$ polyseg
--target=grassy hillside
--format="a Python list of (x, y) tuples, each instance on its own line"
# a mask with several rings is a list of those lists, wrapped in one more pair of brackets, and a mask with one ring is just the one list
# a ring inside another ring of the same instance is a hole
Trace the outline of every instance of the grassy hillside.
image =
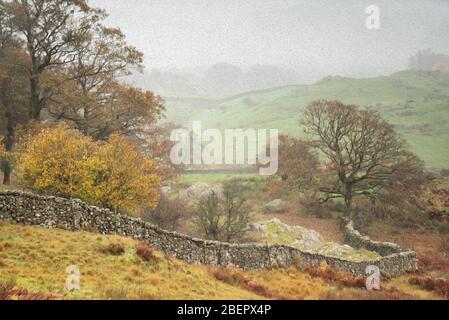
[(308, 103), (317, 99), (335, 99), (347, 103), (373, 107), (379, 110), (387, 120), (393, 123), (410, 144), (412, 149), (432, 168), (445, 168), (449, 166), (449, 75), (435, 72), (403, 71), (390, 76), (364, 79), (358, 79), (338, 77), (328, 77), (310, 86), (291, 86), (249, 93), (222, 100), (168, 100), (168, 119), (189, 126), (193, 120), (201, 120), (206, 128), (278, 128), (282, 133), (301, 134), (298, 124), (301, 112)]
[[(26, 227), (0, 222), (0, 292), (2, 283), (12, 283), (19, 288), (23, 288), (33, 293), (44, 293), (59, 299), (263, 299), (268, 297), (268, 288), (264, 289), (267, 277), (275, 277), (281, 282), (269, 290), (273, 298), (288, 294), (297, 299), (317, 299), (331, 289), (322, 281), (301, 273), (284, 270), (248, 273), (239, 277), (249, 277), (259, 284), (260, 288), (253, 288), (240, 282), (232, 283), (218, 274), (220, 270), (203, 266), (187, 264), (167, 257), (159, 252), (155, 252), (156, 258), (149, 262), (143, 261), (136, 253), (137, 242), (116, 236), (104, 236), (87, 233), (76, 233), (60, 230), (49, 230), (36, 227)], [(68, 292), (64, 288), (66, 278), (65, 269), (70, 265), (77, 265), (81, 272), (81, 291)], [(125, 249), (124, 255), (110, 255), (103, 249), (119, 242)], [(290, 273), (293, 278), (286, 279)]]
[[(56, 229), (52, 230), (35, 227), (14, 225), (0, 221), (0, 299), (37, 299), (41, 298), (62, 299), (403, 299), (416, 298), (433, 299), (439, 296), (409, 285), (405, 276), (384, 284), (384, 289), (379, 292), (368, 292), (364, 289), (351, 288), (347, 287), (349, 283), (358, 284), (360, 279), (356, 281), (346, 276), (336, 276), (322, 268), (313, 271), (314, 276), (298, 271), (294, 268), (263, 271), (244, 271), (233, 268), (221, 269), (189, 264), (170, 258), (146, 246), (148, 261), (142, 259), (143, 254), (137, 254), (136, 249), (139, 245), (136, 241), (116, 236), (107, 236), (82, 232), (70, 232)], [(77, 265), (81, 271), (80, 283), (81, 291), (68, 291), (64, 289), (66, 278), (65, 270), (70, 265)], [(121, 254), (113, 254), (117, 250), (111, 250), (111, 244), (119, 244), (125, 251)]]

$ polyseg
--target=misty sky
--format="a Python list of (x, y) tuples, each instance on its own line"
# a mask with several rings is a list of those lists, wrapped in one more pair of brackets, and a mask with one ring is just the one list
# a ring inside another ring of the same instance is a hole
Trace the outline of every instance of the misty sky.
[[(107, 21), (108, 25), (120, 27), (126, 34), (129, 42), (145, 53), (146, 68), (188, 68), (198, 66), (209, 66), (222, 61), (244, 67), (255, 64), (271, 64), (292, 67), (298, 71), (356, 76), (388, 74), (405, 68), (409, 56), (421, 49), (430, 48), (435, 52), (449, 54), (449, 0), (305, 0), (115, 0), (90, 0), (91, 5), (105, 8), (110, 15)], [(366, 14), (364, 9), (373, 4), (380, 8), (381, 30), (368, 30), (365, 26)]]

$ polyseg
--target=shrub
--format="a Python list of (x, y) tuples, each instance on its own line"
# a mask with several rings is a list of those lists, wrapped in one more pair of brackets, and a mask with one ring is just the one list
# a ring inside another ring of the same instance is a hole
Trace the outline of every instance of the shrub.
[(56, 298), (50, 294), (34, 293), (30, 293), (27, 289), (18, 288), (13, 280), (8, 280), (10, 281), (0, 282), (0, 301), (9, 300), (51, 300)]
[(434, 270), (446, 272), (449, 271), (449, 261), (443, 256), (445, 255), (438, 255), (428, 256), (420, 255), (418, 259), (419, 266), (419, 270), (423, 271), (421, 272), (428, 271), (436, 271)]
[(201, 230), (206, 238), (214, 240), (220, 240), (229, 241), (234, 240), (242, 236), (249, 225), (251, 221), (251, 216), (249, 208), (246, 203), (248, 196), (248, 185), (237, 179), (232, 179), (224, 183), (222, 195), (220, 195), (215, 191), (211, 191), (201, 197), (194, 213), (194, 221)]
[(350, 291), (329, 290), (323, 297), (324, 300), (365, 300), (363, 301), (372, 300), (410, 300), (414, 297), (410, 295), (401, 291), (395, 287), (390, 287), (390, 288), (377, 291), (358, 290), (354, 289), (349, 289)]
[(445, 221), (449, 221), (449, 177), (440, 177), (431, 177), (428, 182), (424, 187), (419, 197), (419, 205), (422, 210), (426, 213), (428, 217)]
[(283, 299), (287, 299), (282, 296), (276, 296), (274, 292), (269, 288), (254, 281), (247, 276), (237, 270), (237, 269), (230, 267), (214, 270), (213, 269), (212, 275), (218, 280), (231, 285), (241, 287), (249, 291), (268, 298)]
[(332, 217), (331, 210), (334, 208), (330, 208), (330, 202), (324, 204), (320, 203), (320, 201), (316, 193), (312, 192), (305, 192), (300, 194), (299, 201), (300, 205), (304, 208), (304, 211), (307, 216), (315, 217), (321, 219), (328, 219)]
[(449, 234), (449, 224), (447, 223), (438, 223), (437, 225), (437, 229), (440, 234)]
[(267, 179), (266, 183), (268, 191), (268, 194), (269, 198), (274, 199), (282, 198), (284, 196), (288, 193), (290, 188), (288, 186), (285, 182), (285, 181), (274, 179)]
[(446, 239), (441, 240), (440, 243), (439, 247), (440, 251), (445, 252), (443, 253), (449, 254), (449, 239), (447, 236)]
[(90, 138), (76, 131), (69, 129), (62, 125), (51, 128), (45, 128), (33, 137), (28, 137), (18, 149), (17, 160), (17, 170), (20, 180), (27, 186), (33, 189), (65, 197), (76, 197), (92, 204), (123, 211), (129, 213), (136, 210), (139, 206), (156, 207), (159, 197), (158, 189), (160, 181), (155, 172), (155, 163), (137, 151), (136, 147), (121, 136), (113, 135), (105, 142), (95, 142)]
[(120, 256), (124, 254), (125, 252), (125, 248), (124, 244), (117, 242), (115, 243), (111, 243), (105, 246), (100, 247), (99, 251), (104, 254), (107, 254), (115, 256)]
[[(420, 228), (429, 223), (428, 217), (418, 206), (416, 197), (418, 191), (414, 190), (408, 192), (407, 190), (399, 191), (393, 189), (384, 189), (377, 194), (376, 198), (369, 199), (365, 198), (357, 198), (355, 201), (355, 207), (353, 211), (355, 215), (354, 220), (356, 228), (362, 230), (367, 227), (373, 220), (374, 217), (402, 228)], [(399, 193), (401, 196), (397, 197)]]
[(98, 203), (106, 207), (113, 209), (120, 209), (126, 211), (136, 210), (140, 206), (154, 208), (157, 204), (159, 200), (159, 192), (160, 180), (156, 173), (155, 163), (137, 151), (136, 147), (128, 142), (124, 137), (117, 135), (112, 135), (106, 143), (97, 143), (95, 152), (92, 157), (85, 162), (86, 171), (88, 172), (88, 177), (81, 187), (81, 194), (85, 193), (83, 197), (94, 203)]
[(347, 273), (335, 270), (330, 267), (326, 264), (322, 264), (318, 266), (313, 266), (306, 268), (306, 272), (310, 274), (311, 276), (320, 278), (328, 282), (340, 284), (346, 287), (359, 288), (366, 288), (366, 277), (362, 276), (353, 276)]
[(449, 177), (449, 168), (445, 168), (447, 169), (441, 169), (440, 174), (440, 175), (445, 177)]
[(93, 152), (93, 143), (92, 139), (75, 131), (69, 130), (61, 125), (54, 128), (45, 128), (33, 137), (27, 137), (23, 146), (18, 146), (20, 151), (18, 155), (17, 168), (19, 179), (31, 188), (61, 196), (70, 197), (76, 196), (86, 175), (83, 169), (83, 161)]
[(148, 208), (144, 210), (141, 216), (143, 220), (147, 221), (167, 230), (176, 230), (179, 225), (179, 220), (184, 217), (190, 217), (190, 210), (184, 200), (177, 198), (173, 199), (169, 199), (166, 195), (162, 194), (159, 202), (155, 209)]
[(153, 248), (149, 246), (144, 243), (139, 243), (136, 248), (136, 253), (143, 261), (148, 262), (153, 262), (153, 263), (158, 261), (158, 257), (157, 257), (155, 252)]
[(410, 284), (419, 286), (424, 289), (428, 291), (432, 291), (436, 292), (441, 295), (445, 298), (449, 298), (449, 281), (445, 279), (439, 278), (435, 278), (427, 276), (428, 277), (418, 276), (414, 276), (409, 279)]

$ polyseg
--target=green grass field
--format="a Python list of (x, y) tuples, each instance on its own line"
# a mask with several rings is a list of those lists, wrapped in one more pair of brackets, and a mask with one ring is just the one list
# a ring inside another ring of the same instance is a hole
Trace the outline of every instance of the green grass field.
[(189, 184), (200, 183), (208, 183), (212, 184), (219, 183), (236, 178), (241, 179), (265, 179), (257, 174), (241, 174), (235, 173), (237, 174), (231, 173), (227, 174), (219, 173), (221, 174), (211, 173), (196, 173), (194, 174), (183, 174), (180, 178), (180, 182)]
[(231, 128), (277, 128), (282, 133), (301, 135), (301, 129), (298, 124), (302, 110), (313, 100), (322, 99), (339, 100), (343, 102), (376, 108), (387, 120), (391, 122), (409, 143), (413, 151), (425, 161), (428, 167), (437, 169), (449, 167), (449, 75), (435, 72), (404, 71), (389, 76), (366, 79), (358, 79), (338, 77), (328, 77), (310, 86), (291, 86), (239, 95), (231, 98), (199, 105), (194, 102), (178, 100), (172, 103), (168, 100), (167, 113), (168, 119), (182, 124), (187, 127), (191, 126), (192, 121), (201, 120), (204, 128), (216, 128), (220, 129)]

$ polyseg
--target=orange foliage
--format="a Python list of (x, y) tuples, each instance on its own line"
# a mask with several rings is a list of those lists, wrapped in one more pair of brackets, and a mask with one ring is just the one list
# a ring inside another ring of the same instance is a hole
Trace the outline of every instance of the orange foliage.
[(53, 300), (56, 298), (49, 294), (34, 293), (30, 293), (28, 290), (16, 287), (13, 283), (0, 283), (0, 301), (5, 300)]
[(80, 192), (82, 197), (88, 201), (94, 203), (98, 203), (106, 207), (128, 211), (135, 210), (141, 206), (153, 208), (157, 206), (159, 199), (159, 191), (160, 179), (156, 174), (156, 166), (155, 162), (145, 157), (132, 145), (122, 136), (113, 134), (106, 143), (96, 143), (92, 156), (84, 160), (83, 164), (87, 173), (87, 178), (83, 183)]
[(432, 256), (421, 255), (418, 260), (419, 266), (419, 270), (426, 271), (431, 271), (435, 270), (442, 271), (449, 271), (449, 262), (447, 258), (443, 255), (438, 255), (436, 254)]
[(449, 298), (449, 281), (445, 279), (439, 278), (435, 278), (428, 276), (414, 276), (409, 279), (410, 284), (419, 286), (424, 289), (428, 291), (434, 291), (446, 298)]
[(214, 270), (212, 273), (217, 280), (224, 282), (231, 285), (236, 285), (250, 291), (267, 298), (274, 299), (287, 300), (287, 297), (278, 295), (272, 291), (269, 287), (262, 285), (249, 278), (249, 277), (238, 270), (238, 269), (230, 267), (226, 267), (228, 268)]
[(144, 243), (139, 243), (136, 248), (136, 253), (143, 261), (150, 262), (156, 262), (158, 261), (158, 257), (157, 257), (155, 252), (153, 248)]
[(328, 282), (340, 284), (346, 287), (361, 288), (366, 288), (366, 277), (362, 276), (353, 276), (347, 273), (339, 271), (336, 271), (327, 265), (325, 264), (321, 264), (323, 265), (310, 267), (306, 269), (306, 272), (310, 274), (311, 276), (320, 278)]
[(137, 151), (136, 147), (128, 142), (124, 137), (117, 135), (112, 135), (107, 142), (95, 142), (89, 137), (60, 125), (52, 128), (45, 128), (35, 135), (24, 139), (23, 144), (18, 148), (17, 161), (17, 170), (20, 180), (30, 188), (66, 197), (76, 197), (93, 204), (127, 212), (135, 211), (139, 207), (155, 207), (159, 200), (158, 189), (161, 181), (155, 172), (155, 163)]

